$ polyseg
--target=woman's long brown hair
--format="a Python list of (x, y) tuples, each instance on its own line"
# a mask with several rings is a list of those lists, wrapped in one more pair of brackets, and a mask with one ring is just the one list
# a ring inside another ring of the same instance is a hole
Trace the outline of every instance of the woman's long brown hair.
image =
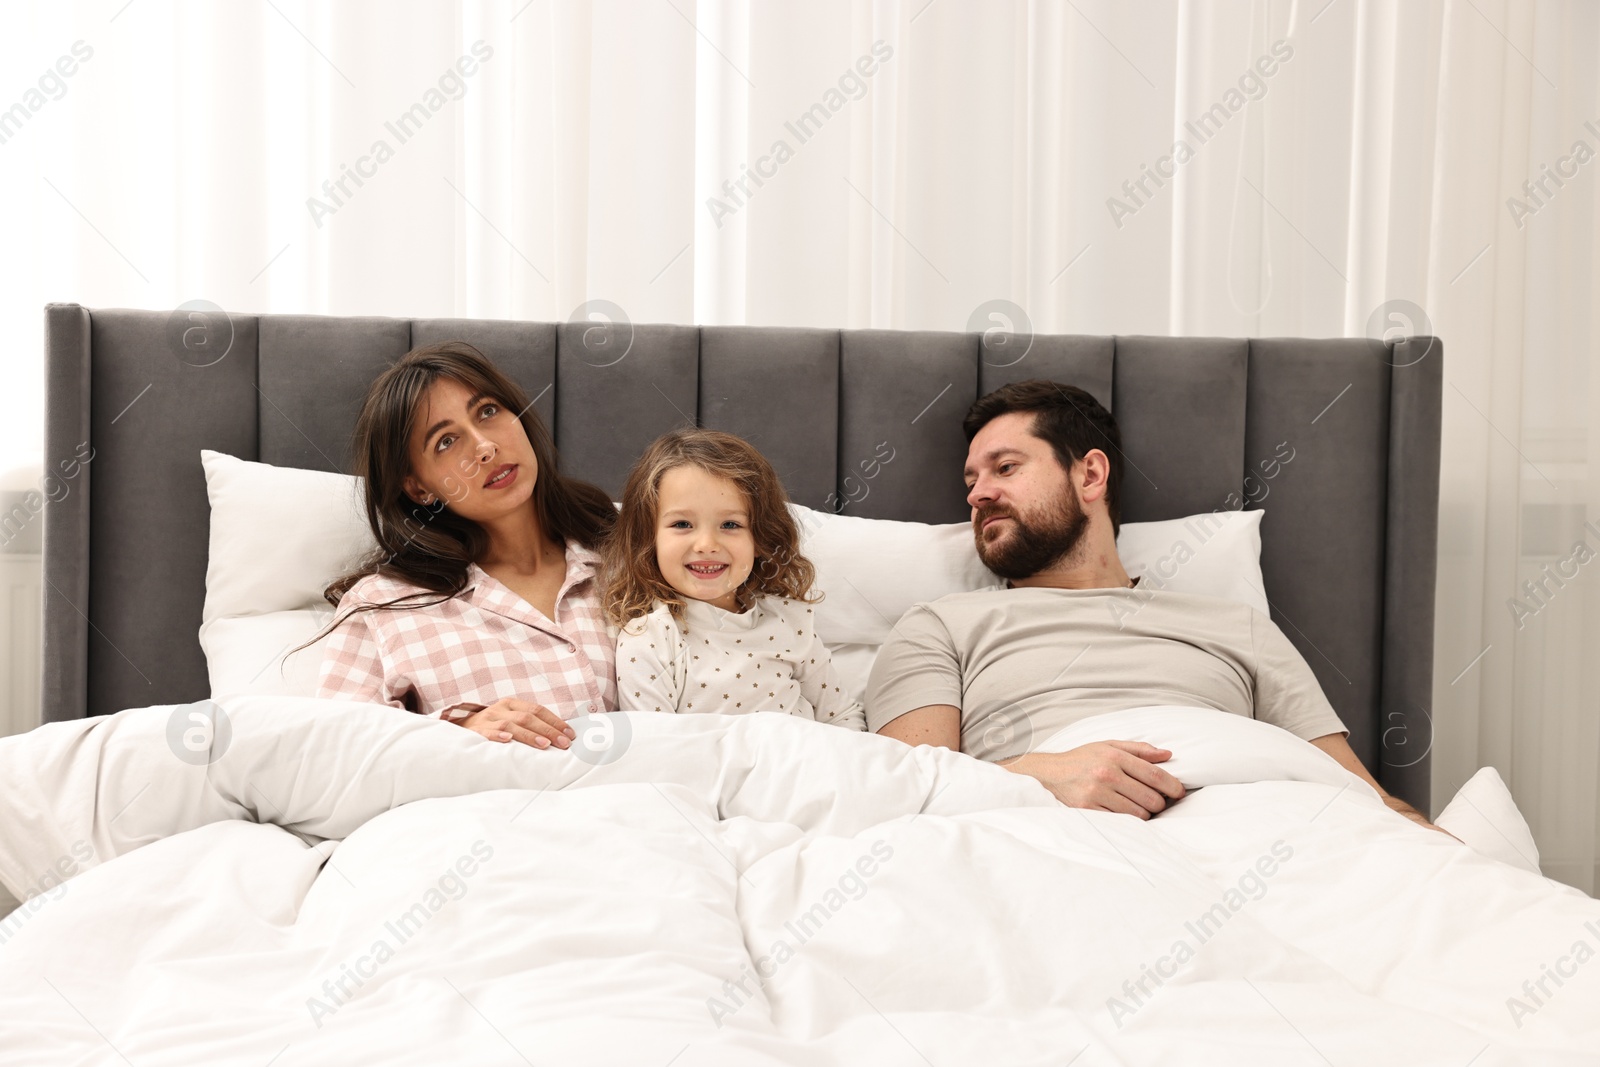
[(509, 410), (517, 412), (533, 448), (538, 467), (531, 504), (544, 534), (558, 544), (570, 541), (598, 550), (617, 519), (609, 494), (592, 484), (562, 475), (553, 440), (521, 389), (474, 347), (456, 340), (412, 350), (379, 376), (369, 387), (355, 430), (355, 465), (363, 483), (366, 515), (378, 548), (354, 570), (328, 585), (324, 597), (337, 608), (345, 593), (366, 575), (381, 574), (428, 590), (435, 598), (415, 594), (369, 608), (413, 608), (439, 603), (460, 594), (466, 586), (469, 565), (485, 554), (489, 538), (481, 526), (458, 515), (443, 504), (419, 505), (405, 494), (403, 482), (410, 472), (409, 445), (422, 404), (433, 383), (448, 377), (475, 393), (492, 397)]
[(750, 575), (736, 592), (741, 610), (749, 607), (756, 597), (774, 595), (810, 603), (821, 599), (812, 593), (815, 568), (799, 551), (800, 530), (787, 506), (788, 498), (774, 469), (756, 448), (738, 436), (718, 431), (685, 428), (669, 432), (652, 443), (632, 468), (625, 485), (618, 522), (603, 551), (604, 605), (608, 619), (620, 626), (649, 613), (657, 602), (666, 603), (675, 618), (683, 618), (684, 600), (663, 578), (656, 557), (656, 531), (661, 480), (669, 470), (690, 465), (733, 482), (747, 502), (756, 562)]

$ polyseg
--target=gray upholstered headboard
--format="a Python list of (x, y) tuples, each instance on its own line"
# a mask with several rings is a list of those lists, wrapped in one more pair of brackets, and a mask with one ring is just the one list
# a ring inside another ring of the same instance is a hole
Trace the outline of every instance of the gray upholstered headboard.
[[(1254, 501), (1265, 507), (1263, 568), (1274, 618), (1304, 654), (1351, 733), (1352, 746), (1388, 789), (1425, 809), (1428, 785), (1442, 350), (1431, 337), (1404, 341), (1045, 336), (1014, 340), (997, 359), (974, 333), (638, 325), (600, 335), (584, 324), (235, 314), (211, 319), (205, 346), (183, 344), (187, 319), (163, 311), (95, 310), (64, 303), (46, 308), (47, 461), (73, 457), (85, 441), (95, 450), (65, 498), (46, 509), (44, 707), (47, 721), (204, 698), (208, 675), (198, 642), (207, 555), (208, 505), (198, 452), (205, 448), (280, 465), (348, 470), (350, 429), (364, 388), (380, 369), (415, 345), (460, 338), (479, 346), (521, 383), (554, 433), (565, 469), (617, 493), (628, 465), (655, 435), (687, 421), (742, 434), (769, 455), (795, 501), (821, 509), (838, 493), (854, 515), (938, 522), (964, 520), (962, 415), (977, 396), (1009, 381), (1040, 376), (1080, 385), (1114, 410), (1125, 445), (1124, 519), (1163, 520)], [(896, 457), (859, 481), (883, 441)]]

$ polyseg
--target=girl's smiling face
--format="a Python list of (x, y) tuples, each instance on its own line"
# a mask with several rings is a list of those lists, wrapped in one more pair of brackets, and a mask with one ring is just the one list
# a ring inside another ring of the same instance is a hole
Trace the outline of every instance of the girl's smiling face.
[(740, 611), (736, 592), (749, 576), (754, 566), (754, 542), (749, 528), (749, 505), (734, 482), (691, 465), (675, 467), (662, 475), (658, 489), (656, 540), (656, 561), (665, 582), (681, 595), (733, 612)]

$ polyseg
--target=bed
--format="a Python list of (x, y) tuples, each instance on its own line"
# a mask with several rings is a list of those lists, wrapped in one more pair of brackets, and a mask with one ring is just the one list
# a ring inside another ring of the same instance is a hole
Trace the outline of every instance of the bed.
[[(1518, 862), (1519, 817), (1466, 790), (1456, 804), (1484, 842), (1473, 848), (1404, 821), (1313, 747), (1255, 721), (1189, 709), (1130, 709), (1034, 745), (1061, 748), (1112, 735), (1167, 744), (1192, 795), (1153, 821), (1060, 808), (1037, 783), (964, 756), (781, 717), (608, 716), (603, 739), (565, 754), (488, 745), (453, 727), (378, 707), (313, 700), (267, 647), (268, 681), (220, 682), (219, 623), (301, 610), (320, 579), (285, 543), (335, 541), (337, 511), (242, 487), (315, 477), (340, 494), (355, 404), (375, 371), (414, 345), (455, 337), (476, 344), (515, 375), (554, 432), (566, 469), (616, 492), (631, 460), (655, 434), (687, 421), (744, 434), (771, 456), (808, 527), (842, 656), (880, 636), (903, 601), (959, 574), (961, 415), (976, 396), (1008, 381), (1043, 376), (1084, 386), (1118, 415), (1127, 452), (1124, 518), (1151, 535), (1209, 514), (1253, 543), (1255, 577), (1244, 584), (1308, 659), (1366, 764), (1388, 790), (1428, 809), (1432, 616), (1442, 347), (1438, 341), (1082, 337), (239, 315), (192, 309), (171, 313), (47, 308), (50, 456), (93, 442), (76, 488), (46, 516), (46, 727), (0, 744), (0, 880), (25, 903), (0, 923), (0, 1050), (7, 1062), (492, 1063), (1583, 1063), (1599, 1056), (1600, 904)], [(197, 708), (210, 725), (199, 759), (180, 756)], [(225, 478), (261, 515), (221, 509)], [(851, 572), (876, 552), (913, 561)], [(1159, 568), (1160, 538), (1141, 550)]]

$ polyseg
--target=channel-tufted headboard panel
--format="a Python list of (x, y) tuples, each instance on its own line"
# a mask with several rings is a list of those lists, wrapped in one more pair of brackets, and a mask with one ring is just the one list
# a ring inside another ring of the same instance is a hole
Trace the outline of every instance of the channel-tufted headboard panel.
[(648, 442), (667, 429), (690, 422), (747, 436), (770, 457), (797, 503), (873, 517), (934, 522), (964, 521), (962, 416), (977, 396), (1012, 380), (1041, 376), (1081, 386), (1112, 408), (1123, 429), (1125, 521), (1158, 520), (1238, 506), (1263, 506), (1263, 569), (1274, 618), (1306, 657), (1350, 731), (1352, 746), (1393, 793), (1427, 804), (1442, 357), (1439, 341), (1032, 336), (985, 347), (978, 333), (570, 323), (211, 314), (206, 346), (183, 343), (184, 315), (61, 304), (46, 308), (47, 458), (70, 457), (83, 441), (95, 450), (70, 493), (46, 509), (44, 714), (49, 721), (206, 697), (207, 674), (197, 637), (204, 595), (209, 512), (199, 456), (202, 447), (280, 465), (348, 471), (354, 413), (371, 378), (412, 347), (453, 338), (474, 343), (518, 379), (555, 435), (564, 468), (617, 494), (627, 468)]

